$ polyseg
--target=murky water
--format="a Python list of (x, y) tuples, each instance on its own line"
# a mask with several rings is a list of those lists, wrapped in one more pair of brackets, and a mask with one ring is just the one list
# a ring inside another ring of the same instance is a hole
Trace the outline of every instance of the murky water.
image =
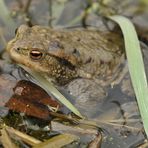
[[(68, 95), (71, 99), (75, 105), (80, 111), (83, 114), (90, 118), (88, 119), (94, 120), (105, 130), (104, 135), (104, 139), (101, 147), (108, 148), (121, 147), (125, 148), (135, 147), (137, 144), (142, 143), (145, 138), (142, 130), (143, 126), (141, 120), (138, 109), (133, 90), (129, 80), (129, 74), (127, 74), (121, 82), (117, 85), (113, 87), (114, 88), (109, 87), (105, 89), (101, 88), (93, 83), (92, 92), (93, 94), (93, 87), (95, 88), (98, 87), (99, 93), (91, 96), (84, 94), (77, 96), (77, 84), (79, 83), (74, 83), (70, 85), (64, 93), (66, 94), (70, 91), (71, 93), (76, 95), (76, 96), (71, 97)], [(8, 60), (7, 54), (3, 52), (7, 42), (14, 34), (15, 29), (14, 28), (18, 26), (22, 23), (26, 23), (21, 13), (15, 16), (15, 25), (9, 26), (11, 25), (4, 25), (4, 21), (0, 18), (0, 50), (1, 54), (0, 63), (0, 78), (1, 82), (0, 87), (0, 105), (3, 106), (9, 99), (13, 94), (13, 89), (18, 81), (22, 79), (19, 72), (17, 67), (10, 63)], [(31, 6), (30, 9), (33, 24), (49, 25), (48, 24), (49, 15), (47, 2), (43, 1), (42, 2), (38, 1), (34, 1)], [(59, 12), (55, 13), (56, 15), (61, 17), (55, 21), (54, 24), (61, 25), (65, 24), (71, 21), (78, 15), (75, 12), (71, 18), (65, 16), (65, 13), (70, 10), (71, 5), (75, 5), (75, 3), (79, 3), (79, 1), (66, 4), (65, 8), (60, 6), (59, 7)], [(12, 10), (18, 13), (19, 11), (16, 1), (6, 1), (8, 7), (9, 12)], [(81, 12), (83, 8), (86, 4), (84, 0), (81, 4), (82, 7), (73, 7), (74, 10), (69, 11), (71, 12), (77, 10)], [(144, 50), (145, 67), (147, 67), (148, 62), (148, 50)], [(96, 97), (98, 94), (100, 99), (96, 101)], [(80, 22), (75, 23), (80, 25)], [(146, 71), (148, 74), (148, 67)], [(100, 24), (100, 20), (97, 23)], [(86, 88), (90, 90), (90, 87)], [(12, 31), (7, 31), (10, 29)], [(147, 48), (145, 44), (145, 48)], [(94, 22), (96, 23), (96, 20)]]

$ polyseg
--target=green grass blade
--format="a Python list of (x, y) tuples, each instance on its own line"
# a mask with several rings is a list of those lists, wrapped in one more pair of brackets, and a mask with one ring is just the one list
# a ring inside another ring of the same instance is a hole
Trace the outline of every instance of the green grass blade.
[(8, 33), (10, 30), (12, 34), (12, 30), (13, 32), (15, 30), (17, 25), (16, 24), (12, 18), (11, 19), (10, 13), (5, 4), (5, 1), (4, 0), (0, 0), (0, 19), (2, 19), (3, 23), (4, 23), (8, 30)]
[(30, 74), (39, 82), (41, 87), (42, 87), (48, 92), (52, 94), (63, 104), (73, 112), (73, 113), (82, 118), (84, 118), (81, 114), (68, 100), (55, 88), (51, 82), (50, 82), (40, 74), (34, 71), (33, 71), (26, 67), (22, 65), (18, 65), (20, 66), (24, 69)]
[(139, 108), (143, 123), (146, 134), (148, 137), (148, 88), (146, 76), (144, 66), (142, 55), (138, 38), (134, 27), (130, 20), (125, 17), (121, 16), (113, 16), (109, 18), (119, 24), (120, 27), (123, 33), (125, 44), (126, 53), (127, 57), (129, 70), (132, 82), (133, 87), (135, 92)]

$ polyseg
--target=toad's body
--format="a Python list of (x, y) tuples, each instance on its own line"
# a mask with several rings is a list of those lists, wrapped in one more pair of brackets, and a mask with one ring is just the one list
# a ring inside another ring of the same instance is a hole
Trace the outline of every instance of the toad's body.
[(111, 75), (116, 69), (120, 62), (120, 58), (122, 55), (122, 51), (123, 46), (119, 35), (109, 32), (101, 32), (96, 30), (88, 29), (90, 30), (80, 29), (67, 30), (59, 29), (55, 30), (47, 27), (43, 27), (39, 26), (28, 27), (22, 24), (18, 29), (15, 38), (8, 43), (7, 49), (10, 55), (15, 62), (22, 64), (30, 68), (55, 81), (60, 84), (65, 84), (71, 80), (78, 77), (93, 78), (97, 78)]

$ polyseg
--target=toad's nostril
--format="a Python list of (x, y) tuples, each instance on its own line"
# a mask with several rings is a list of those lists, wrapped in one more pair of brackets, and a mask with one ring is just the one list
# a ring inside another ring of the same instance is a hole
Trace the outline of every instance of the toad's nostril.
[(20, 48), (16, 48), (17, 51), (20, 51)]
[(22, 49), (18, 47), (13, 49), (16, 50), (14, 51), (18, 52)]

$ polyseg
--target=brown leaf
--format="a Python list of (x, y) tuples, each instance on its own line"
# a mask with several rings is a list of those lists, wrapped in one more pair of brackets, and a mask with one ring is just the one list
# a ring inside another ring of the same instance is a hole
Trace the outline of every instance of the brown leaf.
[(33, 116), (35, 117), (45, 119), (49, 119), (49, 111), (50, 111), (48, 107), (49, 106), (54, 108), (58, 108), (60, 105), (57, 101), (53, 100), (42, 88), (33, 83), (29, 81), (24, 80), (20, 80), (22, 81), (19, 81), (14, 89), (14, 93), (11, 98), (6, 104), (6, 108), (7, 107), (12, 110), (19, 112), (27, 113), (25, 114), (28, 115)]

